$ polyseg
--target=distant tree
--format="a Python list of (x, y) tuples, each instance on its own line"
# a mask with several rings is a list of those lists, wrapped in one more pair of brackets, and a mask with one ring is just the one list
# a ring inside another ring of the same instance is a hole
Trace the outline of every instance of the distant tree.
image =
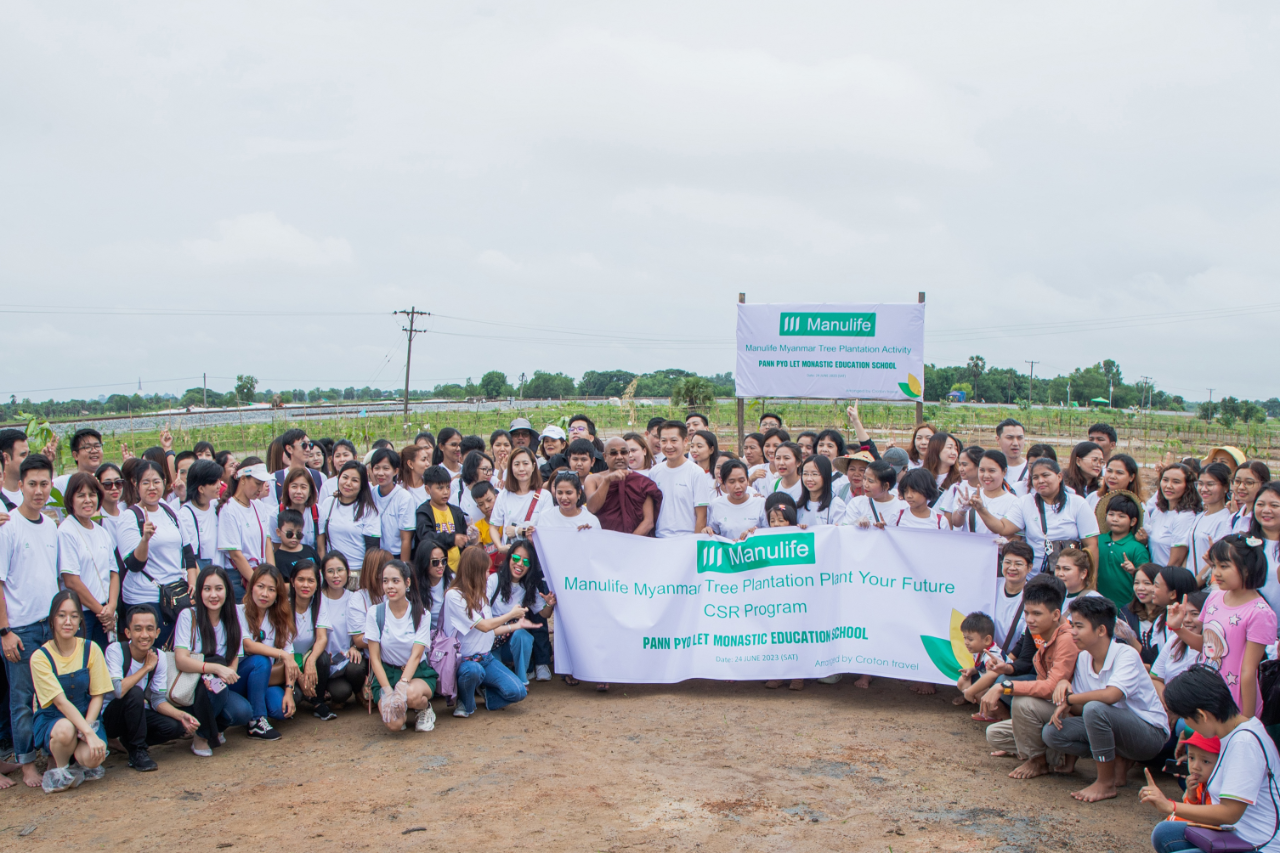
[(979, 355), (974, 355), (969, 357), (967, 365), (967, 369), (972, 379), (972, 386), (976, 387), (980, 378), (985, 370), (986, 366), (985, 358)]
[(341, 393), (341, 399), (346, 400), (354, 400), (356, 396), (356, 389), (353, 387), (347, 387)]
[(1275, 418), (1280, 417), (1280, 398), (1274, 397), (1260, 403), (1261, 407), (1265, 410), (1267, 416)]
[(257, 384), (257, 378), (251, 375), (237, 375), (234, 390), (237, 398), (241, 401), (247, 403), (253, 402), (255, 397), (255, 391)]
[(1241, 411), (1240, 416), (1241, 420), (1247, 423), (1265, 423), (1267, 416), (1266, 412), (1261, 405), (1252, 401), (1246, 401), (1241, 404)]
[(1197, 411), (1197, 417), (1207, 422), (1211, 422), (1217, 414), (1219, 408), (1217, 403), (1209, 401), (1204, 401), (1199, 404)]
[(1226, 423), (1228, 419), (1232, 424), (1241, 419), (1242, 409), (1240, 401), (1233, 396), (1226, 396), (1221, 399), (1218, 405), (1218, 416), (1221, 422)]
[(504, 373), (497, 371), (489, 371), (482, 378), (479, 384), (481, 391), (486, 398), (495, 398), (503, 396), (503, 391), (508, 385), (507, 379)]
[(576, 386), (572, 378), (562, 373), (549, 373), (542, 371), (536, 371), (524, 387), (524, 396), (530, 398), (552, 398), (564, 396), (574, 396)]
[(632, 380), (636, 378), (636, 374), (623, 370), (612, 370), (608, 371), (586, 371), (578, 385), (578, 394), (584, 396), (600, 396), (604, 397), (621, 396)]
[(715, 402), (715, 387), (708, 379), (698, 376), (689, 376), (681, 379), (673, 386), (671, 394), (671, 402), (673, 406), (684, 407), (690, 409), (704, 409), (709, 407)]

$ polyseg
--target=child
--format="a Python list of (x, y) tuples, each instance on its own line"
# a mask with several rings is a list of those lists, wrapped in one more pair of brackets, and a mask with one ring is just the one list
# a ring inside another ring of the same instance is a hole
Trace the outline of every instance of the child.
[[(1155, 661), (1151, 667), (1150, 673), (1158, 693), (1163, 697), (1165, 685), (1174, 678), (1187, 670), (1198, 661), (1199, 655), (1188, 647), (1179, 637), (1174, 636), (1166, 645), (1162, 646)], [(1206, 590), (1186, 595), (1187, 607), (1182, 627), (1196, 634), (1202, 633), (1201, 614), (1209, 594)]]
[[(552, 491), (556, 505), (544, 507), (536, 517), (536, 529), (571, 527), (579, 531), (591, 529), (600, 529), (600, 524), (596, 517), (582, 507), (586, 500), (584, 489), (578, 474), (571, 471), (560, 471), (553, 479)], [(535, 527), (529, 527), (529, 534), (534, 533)]]
[[(766, 500), (764, 512), (770, 528), (797, 527), (797, 510), (795, 502), (791, 495), (783, 491), (773, 492)], [(804, 679), (791, 679), (789, 689), (797, 691), (804, 689)], [(778, 680), (770, 680), (763, 683), (766, 688), (775, 689), (781, 686), (782, 682)], [(751, 533), (756, 532), (752, 528)]]
[[(1185, 791), (1183, 803), (1193, 805), (1211, 805), (1207, 789), (1207, 783), (1217, 763), (1221, 749), (1219, 738), (1206, 736), (1194, 732), (1184, 743), (1187, 748), (1188, 773), (1185, 780)], [(1185, 821), (1188, 819), (1177, 816), (1176, 812), (1167, 816), (1166, 821)]]
[(1134, 575), (1135, 567), (1151, 562), (1151, 555), (1147, 546), (1135, 537), (1135, 533), (1141, 529), (1140, 510), (1136, 502), (1127, 495), (1114, 495), (1108, 502), (1105, 517), (1111, 533), (1099, 537), (1099, 554), (1096, 589), (1122, 609), (1134, 599)]
[(894, 495), (897, 477), (894, 467), (887, 462), (880, 460), (867, 466), (863, 475), (863, 495), (855, 497), (848, 503), (843, 523), (866, 529), (873, 525), (883, 530), (886, 520), (897, 516), (900, 510), (906, 509), (907, 505)]
[(490, 521), (499, 491), (490, 482), (477, 482), (472, 488), (471, 493), (472, 499), (482, 516), (469, 526), (468, 533), (469, 539), (474, 529), (476, 541), (490, 557), (492, 566), (491, 571), (495, 571), (507, 548), (499, 542), (495, 542)]
[(276, 566), (286, 581), (291, 579), (294, 566), (302, 560), (310, 560), (314, 563), (319, 564), (319, 556), (312, 546), (303, 543), (305, 517), (295, 509), (285, 509), (277, 515), (277, 536), (280, 542), (275, 551)]
[(415, 551), (430, 542), (436, 543), (446, 552), (451, 570), (456, 571), (462, 548), (470, 544), (467, 521), (460, 508), (448, 502), (453, 480), (448, 469), (441, 465), (434, 465), (423, 472), (423, 480), (431, 499), (416, 509), (416, 542)]
[(887, 521), (894, 527), (936, 530), (951, 530), (951, 525), (945, 513), (932, 509), (931, 505), (937, 498), (939, 493), (935, 476), (924, 469), (916, 468), (904, 474), (898, 485), (899, 496), (908, 506), (904, 509), (900, 509), (896, 515)]
[(963, 508), (968, 495), (981, 488), (979, 473), (979, 467), (985, 451), (982, 447), (975, 445), (965, 448), (958, 458), (955, 467), (958, 478), (956, 482), (945, 489), (935, 505), (936, 509), (946, 513), (950, 516), (958, 510)]
[(1082, 595), (1099, 595), (1095, 587), (1095, 580), (1091, 555), (1086, 551), (1073, 548), (1068, 548), (1060, 552), (1058, 565), (1054, 568), (1054, 573), (1066, 585), (1067, 595), (1063, 607), (1068, 608), (1073, 600)]
[(966, 649), (974, 656), (974, 667), (963, 670), (957, 683), (962, 695), (953, 699), (953, 704), (977, 703), (982, 696), (996, 680), (999, 674), (989, 668), (989, 664), (1000, 661), (994, 638), (994, 623), (990, 616), (980, 611), (968, 615), (961, 623), (961, 631)]

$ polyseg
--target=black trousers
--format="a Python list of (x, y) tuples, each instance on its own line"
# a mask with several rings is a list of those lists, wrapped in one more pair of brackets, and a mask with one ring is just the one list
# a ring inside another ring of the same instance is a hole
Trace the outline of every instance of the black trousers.
[(323, 702), (325, 696), (329, 689), (331, 660), (329, 653), (326, 651), (317, 657), (316, 662), (317, 682), (314, 697), (308, 697), (304, 695), (300, 686), (295, 685), (294, 690), (295, 702), (305, 702), (313, 706)]
[(350, 663), (328, 681), (328, 690), (332, 703), (339, 707), (345, 703), (354, 695), (358, 701), (368, 672), (367, 662), (363, 660), (356, 664)]
[(103, 712), (102, 721), (108, 738), (117, 738), (123, 743), (130, 754), (140, 749), (178, 739), (186, 733), (181, 723), (154, 710), (146, 708), (143, 693), (140, 687), (135, 686), (121, 698), (113, 700)]

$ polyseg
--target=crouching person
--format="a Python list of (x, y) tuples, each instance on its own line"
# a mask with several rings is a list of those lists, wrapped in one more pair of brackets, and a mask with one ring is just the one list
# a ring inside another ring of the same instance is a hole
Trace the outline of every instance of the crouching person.
[(152, 647), (160, 632), (153, 609), (144, 605), (136, 605), (127, 611), (124, 629), (128, 644), (114, 643), (106, 649), (105, 658), (115, 694), (109, 694), (102, 715), (104, 729), (109, 739), (119, 739), (127, 753), (129, 766), (140, 772), (154, 771), (159, 767), (149, 753), (149, 747), (194, 735), (200, 724), (195, 717), (174, 707), (166, 698), (170, 680), (177, 674), (168, 672), (166, 658)]
[(1079, 654), (1072, 680), (1061, 682), (1054, 690), (1055, 713), (1042, 731), (1046, 745), (1066, 754), (1065, 773), (1073, 770), (1076, 757), (1093, 755), (1097, 768), (1097, 781), (1071, 796), (1086, 803), (1115, 797), (1134, 762), (1148, 761), (1158, 755), (1169, 736), (1168, 716), (1137, 650), (1113, 639), (1117, 610), (1112, 601), (1100, 596), (1080, 597), (1071, 603), (1070, 630)]
[(437, 684), (437, 674), (427, 661), (427, 650), (431, 644), (431, 621), (412, 571), (400, 560), (390, 560), (382, 570), (383, 601), (369, 610), (365, 619), (364, 639), (368, 646), (372, 681), (371, 690), (373, 699), (379, 704), (383, 719), (390, 730), (399, 731), (405, 728), (408, 711), (417, 711), (416, 731), (427, 732), (434, 730), (435, 714), (429, 703)]

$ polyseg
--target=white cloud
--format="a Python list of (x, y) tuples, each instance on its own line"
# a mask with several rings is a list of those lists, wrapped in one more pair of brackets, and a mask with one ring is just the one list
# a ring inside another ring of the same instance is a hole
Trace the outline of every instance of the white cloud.
[(224, 265), (272, 262), (302, 267), (325, 267), (351, 264), (353, 257), (351, 246), (346, 239), (334, 237), (314, 238), (283, 222), (272, 212), (258, 212), (239, 215), (232, 219), (219, 221), (216, 226), (217, 237), (183, 241), (183, 245), (196, 259), (207, 264)]

